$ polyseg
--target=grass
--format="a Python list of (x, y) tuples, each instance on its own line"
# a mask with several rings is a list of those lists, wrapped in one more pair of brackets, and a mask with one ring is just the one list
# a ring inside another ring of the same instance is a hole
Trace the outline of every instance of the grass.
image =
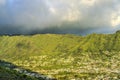
[(62, 35), (54, 34), (41, 34), (30, 36), (1, 36), (0, 39), (0, 59), (14, 63), (15, 65), (20, 66), (24, 68), (29, 69), (36, 72), (44, 74), (53, 78), (55, 78), (59, 80), (70, 80), (74, 79), (83, 80), (119, 80), (120, 78), (120, 33), (118, 32), (117, 32), (113, 34), (92, 34), (85, 36), (79, 36), (67, 34)]

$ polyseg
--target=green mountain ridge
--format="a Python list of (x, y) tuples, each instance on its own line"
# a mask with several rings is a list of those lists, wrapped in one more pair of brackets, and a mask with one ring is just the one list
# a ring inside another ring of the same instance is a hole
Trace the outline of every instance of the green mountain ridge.
[(111, 80), (116, 80), (120, 79), (120, 31), (115, 32), (117, 33), (111, 34), (98, 34), (94, 33), (86, 36), (79, 36), (71, 34), (39, 34), (31, 36), (22, 36), (24, 35), (18, 36), (1, 36), (0, 39), (0, 59), (3, 60), (13, 63), (18, 66), (25, 67), (23, 68), (29, 69), (36, 72), (45, 74), (46, 76), (58, 79), (59, 80), (69, 80), (76, 79), (80, 80), (84, 79), (91, 80), (107, 79), (108, 80), (113, 79)]

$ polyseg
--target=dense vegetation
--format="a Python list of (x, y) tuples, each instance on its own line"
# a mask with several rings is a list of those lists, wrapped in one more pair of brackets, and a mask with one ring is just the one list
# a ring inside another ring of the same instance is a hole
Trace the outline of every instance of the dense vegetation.
[(37, 79), (29, 77), (25, 75), (18, 73), (15, 71), (9, 70), (3, 67), (0, 67), (0, 80), (37, 80)]
[(116, 80), (120, 79), (120, 31), (115, 32), (117, 33), (111, 34), (92, 34), (85, 36), (79, 36), (68, 34), (61, 35), (55, 34), (41, 34), (30, 36), (1, 36), (0, 39), (0, 59), (11, 62), (19, 66), (35, 71), (39, 73), (42, 73), (49, 77), (55, 78), (61, 80), (67, 80), (76, 79), (80, 80), (84, 79), (91, 80), (97, 80), (101, 79), (112, 80)]
[(16, 70), (12, 69), (14, 67), (15, 69), (15, 65), (14, 65), (11, 63), (6, 62), (4, 61), (0, 61), (0, 80), (2, 80), (46, 80), (41, 78), (41, 79), (40, 78), (38, 79), (34, 77), (32, 77), (23, 73), (17, 72)]

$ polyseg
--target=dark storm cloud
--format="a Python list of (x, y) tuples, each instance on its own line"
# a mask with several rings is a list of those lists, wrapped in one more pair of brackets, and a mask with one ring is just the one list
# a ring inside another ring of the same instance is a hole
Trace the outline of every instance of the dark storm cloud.
[(20, 34), (39, 33), (68, 33), (83, 34), (95, 32), (103, 32), (107, 33), (108, 32), (112, 32), (118, 29), (119, 29), (120, 21), (120, 1), (118, 0), (31, 0), (33, 1), (27, 0), (0, 0), (0, 34)]

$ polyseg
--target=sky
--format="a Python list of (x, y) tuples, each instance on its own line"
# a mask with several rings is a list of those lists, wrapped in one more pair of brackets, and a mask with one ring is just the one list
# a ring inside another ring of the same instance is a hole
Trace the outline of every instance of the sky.
[(64, 33), (79, 34), (86, 35), (84, 34), (95, 33), (112, 33), (120, 29), (120, 0), (0, 0), (0, 34), (25, 34), (44, 33)]

